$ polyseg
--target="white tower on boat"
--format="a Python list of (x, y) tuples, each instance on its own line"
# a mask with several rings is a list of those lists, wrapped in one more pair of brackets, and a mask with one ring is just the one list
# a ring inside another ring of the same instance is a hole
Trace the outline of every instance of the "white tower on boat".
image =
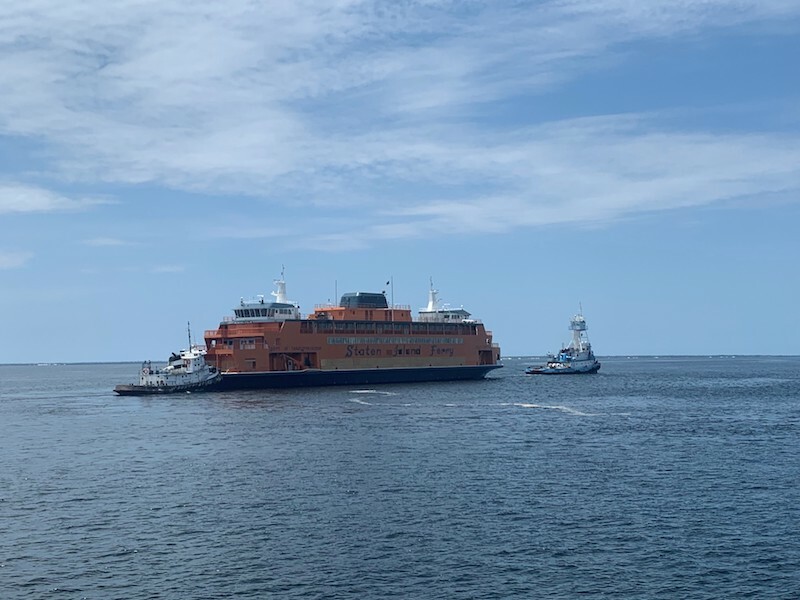
[(441, 305), (438, 296), (438, 290), (435, 289), (431, 277), (427, 308), (419, 310), (418, 320), (422, 322), (445, 322), (458, 323), (475, 322), (470, 320), (470, 313), (462, 308), (452, 308), (447, 304)]
[(284, 270), (282, 266), (281, 277), (279, 279), (274, 280), (277, 290), (270, 293), (275, 297), (275, 302), (280, 303), (287, 304), (291, 304), (287, 298), (286, 291), (286, 283), (284, 279)]
[(588, 337), (586, 322), (581, 312), (571, 318), (569, 328), (572, 332), (572, 340), (571, 347), (579, 352), (590, 350), (590, 345)]
[(424, 311), (434, 313), (438, 310), (438, 290), (434, 289), (432, 278), (431, 277), (428, 301), (427, 307)]

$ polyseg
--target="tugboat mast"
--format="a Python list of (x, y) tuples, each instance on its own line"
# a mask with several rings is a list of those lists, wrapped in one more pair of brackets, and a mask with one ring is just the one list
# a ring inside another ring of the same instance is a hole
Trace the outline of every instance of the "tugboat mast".
[(579, 313), (571, 318), (569, 328), (572, 332), (573, 337), (571, 346), (581, 353), (589, 348), (589, 343), (587, 331), (588, 327), (587, 326), (581, 310)]

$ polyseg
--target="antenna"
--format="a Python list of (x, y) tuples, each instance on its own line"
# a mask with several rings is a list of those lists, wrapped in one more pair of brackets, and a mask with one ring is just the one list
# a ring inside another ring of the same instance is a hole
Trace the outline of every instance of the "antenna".
[(191, 350), (192, 346), (191, 330), (190, 323), (191, 322), (187, 321), (187, 329), (189, 345), (188, 349)]

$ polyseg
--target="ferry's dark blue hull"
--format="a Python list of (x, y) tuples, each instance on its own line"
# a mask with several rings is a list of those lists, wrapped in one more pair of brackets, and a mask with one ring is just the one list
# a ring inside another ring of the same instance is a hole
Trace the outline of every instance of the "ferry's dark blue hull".
[(223, 373), (222, 381), (214, 386), (214, 390), (231, 390), (293, 388), (305, 387), (355, 385), (471, 380), (483, 379), (489, 371), (504, 366), (497, 364), (476, 366), (367, 369), (343, 370), (312, 370), (246, 373)]

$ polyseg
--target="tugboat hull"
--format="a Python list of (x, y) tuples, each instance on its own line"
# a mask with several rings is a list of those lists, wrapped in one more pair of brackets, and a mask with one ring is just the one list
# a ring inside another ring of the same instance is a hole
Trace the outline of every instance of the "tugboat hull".
[(214, 377), (201, 382), (196, 382), (184, 384), (148, 385), (124, 384), (118, 385), (114, 388), (114, 392), (119, 395), (137, 396), (150, 395), (158, 395), (180, 393), (186, 393), (208, 391), (212, 389), (216, 389), (222, 380), (221, 374), (217, 373)]
[(597, 373), (601, 367), (601, 363), (597, 362), (595, 365), (588, 369), (580, 370), (571, 368), (530, 367), (524, 371), (528, 374), (555, 375), (569, 375), (592, 374)]

